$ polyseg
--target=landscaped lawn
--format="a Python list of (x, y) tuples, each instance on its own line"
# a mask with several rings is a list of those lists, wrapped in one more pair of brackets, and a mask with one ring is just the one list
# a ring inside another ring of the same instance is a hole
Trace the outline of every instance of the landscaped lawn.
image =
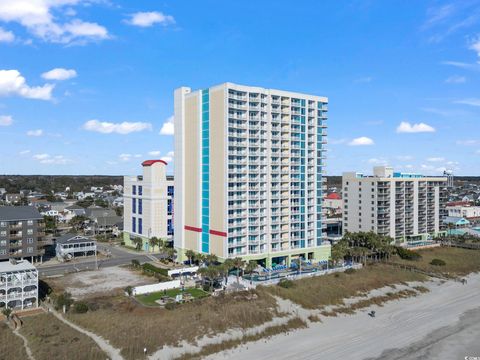
[[(157, 306), (159, 305), (155, 302), (165, 296), (172, 298), (174, 298), (178, 295), (182, 293), (181, 289), (171, 289), (164, 291), (156, 292), (148, 294), (140, 295), (136, 296), (136, 299), (145, 305), (150, 306)], [(208, 296), (209, 294), (201, 289), (193, 288), (188, 288), (190, 289), (185, 289), (184, 294), (186, 293), (190, 294), (194, 298), (200, 298)]]

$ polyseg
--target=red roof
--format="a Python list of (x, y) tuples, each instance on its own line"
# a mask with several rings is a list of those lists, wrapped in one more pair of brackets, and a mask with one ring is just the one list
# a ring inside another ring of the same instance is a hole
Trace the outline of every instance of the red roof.
[(341, 200), (341, 196), (337, 193), (331, 193), (326, 196), (326, 199), (335, 200)]
[(163, 165), (167, 165), (167, 162), (163, 160), (147, 160), (143, 162), (142, 161), (142, 166), (152, 166), (154, 164), (159, 162), (165, 164)]
[(471, 203), (468, 201), (453, 201), (455, 202), (450, 202), (445, 205), (447, 206), (471, 206)]

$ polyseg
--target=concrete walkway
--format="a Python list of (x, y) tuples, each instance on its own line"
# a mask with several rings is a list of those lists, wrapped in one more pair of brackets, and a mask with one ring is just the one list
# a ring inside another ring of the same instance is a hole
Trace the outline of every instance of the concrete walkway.
[(110, 360), (123, 360), (123, 357), (121, 355), (121, 350), (113, 347), (110, 343), (101, 337), (76, 325), (63, 317), (62, 315), (53, 309), (50, 309), (50, 313), (51, 313), (61, 321), (72, 328), (89, 337), (108, 355)]

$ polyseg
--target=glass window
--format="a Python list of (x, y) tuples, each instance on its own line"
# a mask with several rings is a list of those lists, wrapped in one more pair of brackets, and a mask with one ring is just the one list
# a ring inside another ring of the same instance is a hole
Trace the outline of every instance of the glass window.
[(138, 195), (142, 195), (143, 193), (143, 186), (138, 186)]
[(134, 213), (135, 215), (136, 211), (136, 200), (134, 197), (132, 200), (132, 213)]
[(136, 185), (133, 185), (132, 188), (132, 194), (135, 195), (136, 195)]
[(135, 234), (136, 230), (136, 218), (134, 217), (132, 217), (132, 232), (134, 232)]
[(138, 199), (138, 214), (142, 214), (143, 212), (143, 203), (142, 199)]
[(141, 234), (142, 234), (143, 227), (143, 223), (142, 218), (139, 218), (138, 221), (138, 233)]

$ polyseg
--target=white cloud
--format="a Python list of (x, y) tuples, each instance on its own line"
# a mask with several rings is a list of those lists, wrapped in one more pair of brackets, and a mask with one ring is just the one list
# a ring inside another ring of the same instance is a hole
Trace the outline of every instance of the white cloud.
[(360, 138), (356, 138), (349, 142), (348, 145), (353, 146), (366, 146), (373, 145), (374, 143), (374, 142), (371, 138), (365, 137), (358, 137)]
[(0, 27), (0, 42), (4, 42), (9, 43), (14, 41), (15, 40), (15, 36), (13, 33), (13, 32), (5, 30), (4, 29)]
[(464, 99), (455, 101), (455, 103), (459, 104), (463, 104), (473, 106), (480, 107), (480, 98), (466, 98), (468, 99)]
[[(14, 22), (23, 26), (33, 35), (45, 41), (60, 43), (79, 43), (94, 40), (105, 39), (109, 37), (108, 32), (106, 28), (96, 23), (85, 22), (79, 19), (74, 19), (67, 23), (63, 23), (56, 21), (62, 16), (58, 16), (63, 10), (71, 14), (71, 6), (90, 4), (95, 1), (81, 0), (2, 0), (0, 3), (0, 21), (7, 22)], [(66, 10), (62, 8), (69, 6)]]
[(132, 156), (131, 154), (127, 154), (123, 153), (125, 154), (120, 154), (119, 157), (120, 160), (126, 162), (131, 160)]
[(29, 136), (38, 137), (43, 135), (43, 131), (42, 129), (38, 129), (36, 130), (30, 130), (26, 132), (27, 136)]
[(26, 155), (30, 153), (32, 151), (28, 150), (22, 150), (24, 151), (20, 151), (19, 154), (22, 155)]
[(397, 133), (414, 133), (431, 132), (435, 132), (435, 129), (431, 126), (424, 123), (412, 124), (408, 122), (401, 122), (397, 129), (396, 128)]
[(413, 157), (409, 155), (398, 155), (400, 156), (396, 156), (396, 159), (400, 161), (408, 161), (413, 160)]
[(456, 141), (457, 146), (458, 145), (469, 146), (473, 146), (478, 145), (480, 144), (480, 140), (466, 139), (468, 140), (460, 140)]
[(161, 152), (158, 150), (153, 150), (155, 151), (151, 151), (147, 153), (152, 156), (156, 156), (160, 155)]
[(6, 115), (0, 115), (0, 126), (9, 126), (13, 123), (13, 119), (12, 116)]
[(35, 87), (31, 87), (26, 83), (26, 79), (22, 76), (18, 70), (0, 70), (0, 96), (12, 96), (17, 95), (26, 98), (44, 100), (52, 100), (52, 92), (54, 88), (54, 84), (46, 84), (42, 86)]
[(466, 77), (464, 76), (460, 76), (454, 75), (449, 77), (444, 81), (447, 83), (451, 83), (455, 84), (464, 83), (466, 82)]
[(469, 48), (477, 53), (478, 57), (480, 57), (480, 36), (476, 36), (478, 37), (473, 41), (472, 42)]
[(77, 76), (77, 72), (73, 69), (56, 68), (42, 74), (42, 78), (46, 79), (47, 80), (59, 80), (59, 81), (73, 78)]
[(138, 12), (130, 15), (130, 19), (125, 21), (127, 23), (131, 25), (142, 27), (149, 27), (158, 24), (165, 26), (167, 26), (171, 24), (175, 24), (175, 20), (172, 16), (163, 14), (162, 12), (158, 12), (154, 11), (155, 12)]
[(174, 116), (170, 116), (164, 123), (161, 128), (160, 133), (162, 135), (174, 135)]
[(57, 155), (53, 156), (46, 153), (41, 153), (43, 154), (37, 154), (33, 156), (33, 159), (37, 161), (42, 164), (49, 164), (62, 165), (67, 164), (71, 162), (71, 160), (62, 155)]
[(171, 152), (168, 152), (166, 156), (165, 156), (160, 159), (168, 163), (173, 161), (174, 156), (174, 152), (173, 151), (169, 151)]
[(146, 130), (151, 130), (152, 127), (150, 123), (140, 122), (126, 122), (118, 123), (106, 122), (102, 122), (98, 120), (89, 120), (83, 125), (83, 129), (100, 133), (107, 134), (115, 133), (124, 135), (129, 133), (138, 132)]
[(368, 159), (368, 161), (369, 164), (380, 165), (387, 165), (388, 163), (389, 162), (385, 159), (381, 158), (372, 158)]
[(445, 158), (441, 157), (432, 157), (425, 159), (429, 162), (444, 162), (445, 160)]

